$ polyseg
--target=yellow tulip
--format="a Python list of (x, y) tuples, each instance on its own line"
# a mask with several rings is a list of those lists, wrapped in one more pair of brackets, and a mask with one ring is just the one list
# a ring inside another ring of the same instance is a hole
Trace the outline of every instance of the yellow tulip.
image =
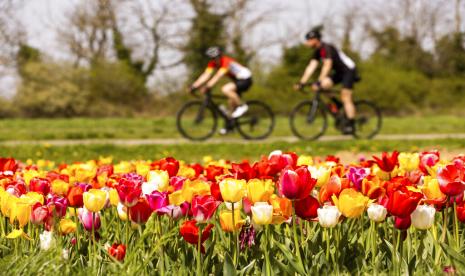
[(150, 164), (143, 162), (138, 162), (136, 165), (136, 173), (144, 177), (144, 178), (146, 177), (150, 170)]
[(252, 179), (248, 181), (247, 186), (247, 197), (252, 203), (253, 204), (256, 202), (264, 202), (268, 201), (270, 197), (273, 194), (274, 190), (274, 186), (272, 180), (269, 179), (265, 180), (256, 179)]
[(70, 187), (70, 184), (60, 179), (55, 179), (51, 184), (51, 191), (55, 194), (63, 196), (66, 196)]
[(235, 211), (234, 212), (234, 225), (233, 222), (233, 218), (232, 211), (226, 210), (222, 211), (221, 211), (219, 216), (220, 218), (220, 222), (222, 230), (226, 232), (233, 232), (233, 231), (241, 229), (242, 225), (245, 223), (245, 219), (241, 219), (240, 212), (239, 210)]
[(70, 219), (62, 219), (61, 221), (60, 219), (59, 228), (61, 233), (65, 235), (68, 234), (75, 232), (77, 227), (76, 223), (74, 222)]
[(21, 237), (22, 237), (28, 240), (33, 240), (22, 230), (24, 229), (14, 229), (13, 231), (6, 236), (6, 238), (11, 239), (15, 239)]
[(441, 201), (447, 198), (445, 194), (441, 192), (438, 181), (437, 179), (430, 176), (425, 176), (423, 179), (423, 186), (421, 187), (421, 191), (425, 196), (428, 200), (437, 200)]
[(105, 206), (107, 194), (106, 192), (98, 189), (91, 189), (87, 192), (83, 192), (83, 199), (84, 205), (86, 209), (92, 212), (98, 212), (103, 209), (104, 205)]
[(174, 192), (169, 195), (169, 200), (170, 204), (179, 205), (186, 201), (190, 203), (195, 195), (210, 195), (210, 186), (207, 182), (200, 180), (193, 180), (195, 181), (186, 180), (183, 185), (183, 188)]
[(119, 196), (117, 191), (115, 191), (117, 190), (113, 188), (108, 191), (110, 203), (113, 206), (117, 206), (119, 202)]
[(337, 207), (340, 212), (346, 217), (351, 218), (355, 218), (361, 216), (369, 203), (369, 198), (360, 193), (353, 189), (344, 189), (340, 194), (338, 199), (334, 194), (332, 197), (334, 203)]
[(394, 169), (391, 173), (381, 170), (377, 165), (373, 165), (372, 170), (372, 174), (378, 176), (381, 180), (385, 180), (385, 181), (389, 180), (394, 177), (398, 175), (399, 171), (398, 167), (394, 168)]
[(15, 219), (16, 220), (17, 220), (21, 229), (23, 227), (29, 222), (32, 210), (31, 203), (31, 199), (29, 198), (19, 198), (12, 207), (10, 219), (10, 223), (13, 223)]
[(24, 180), (26, 185), (29, 186), (30, 180), (36, 177), (40, 177), (40, 175), (38, 171), (34, 170), (28, 170), (23, 173), (23, 178)]
[(317, 179), (316, 187), (321, 187), (326, 184), (329, 180), (331, 175), (331, 166), (317, 166), (319, 167), (312, 166), (308, 166), (308, 168), (312, 177), (313, 178)]
[(399, 169), (402, 171), (408, 172), (413, 171), (418, 169), (420, 162), (419, 154), (417, 153), (409, 153), (401, 152), (398, 157), (399, 165)]
[(301, 155), (300, 157), (299, 155), (297, 162), (297, 166), (301, 166), (306, 165), (304, 166), (309, 166), (313, 165), (313, 158), (310, 156), (305, 155)]
[(134, 170), (134, 165), (129, 162), (125, 161), (119, 163), (114, 166), (114, 173), (117, 174), (123, 174), (128, 173)]
[(3, 215), (3, 216), (7, 217), (11, 217), (12, 215), (12, 210), (13, 210), (16, 203), (19, 199), (16, 197), (6, 192), (5, 192), (0, 195), (0, 208)]
[(152, 171), (148, 172), (148, 174), (147, 181), (148, 185), (153, 187), (153, 190), (156, 190), (162, 192), (166, 191), (169, 187), (169, 177), (170, 179), (168, 172), (163, 170), (154, 170), (156, 171)]
[(246, 182), (245, 180), (241, 180), (229, 178), (226, 178), (219, 183), (220, 189), (221, 194), (224, 201), (231, 202), (237, 202), (243, 199)]
[(195, 170), (193, 168), (186, 166), (181, 166), (178, 171), (177, 176), (180, 176), (185, 177), (189, 179), (191, 179), (195, 178), (196, 174)]
[(32, 205), (38, 202), (39, 203), (44, 204), (44, 196), (42, 194), (35, 192), (29, 192), (26, 194), (22, 196), (30, 199), (31, 206)]
[(289, 219), (292, 214), (292, 201), (286, 198), (283, 198), (279, 197), (275, 194), (273, 194), (270, 198), (269, 202), (273, 207), (273, 214), (272, 223), (275, 224), (280, 224)]
[(272, 223), (273, 215), (273, 206), (268, 204), (267, 202), (256, 202), (251, 208), (253, 222), (257, 225), (267, 225)]

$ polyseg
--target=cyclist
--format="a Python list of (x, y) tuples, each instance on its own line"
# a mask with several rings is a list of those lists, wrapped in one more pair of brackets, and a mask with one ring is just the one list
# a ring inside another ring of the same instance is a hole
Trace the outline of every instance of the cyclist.
[[(227, 74), (233, 81), (222, 86), (222, 93), (228, 97), (229, 113), (232, 118), (238, 118), (247, 112), (248, 108), (246, 104), (241, 102), (241, 94), (249, 90), (252, 84), (252, 75), (250, 70), (222, 52), (221, 48), (217, 46), (207, 48), (205, 54), (210, 60), (206, 69), (190, 87), (191, 92), (201, 87), (201, 92), (204, 93), (211, 89), (221, 78)], [(213, 74), (215, 70), (217, 72)]]
[(319, 89), (330, 89), (334, 84), (342, 83), (341, 98), (348, 121), (343, 130), (343, 134), (352, 134), (355, 130), (355, 123), (354, 119), (356, 110), (352, 99), (352, 95), (354, 83), (360, 80), (358, 76), (355, 63), (341, 51), (336, 49), (332, 44), (326, 43), (321, 40), (321, 34), (319, 30), (314, 28), (305, 35), (305, 45), (314, 49), (315, 52), (298, 84), (293, 87), (297, 90), (301, 90), (316, 70), (321, 60), (322, 68), (317, 82), (312, 85), (312, 89), (315, 91)]

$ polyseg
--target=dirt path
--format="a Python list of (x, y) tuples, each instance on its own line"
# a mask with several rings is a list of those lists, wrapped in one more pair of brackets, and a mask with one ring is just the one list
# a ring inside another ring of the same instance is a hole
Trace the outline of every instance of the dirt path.
[[(297, 137), (271, 137), (265, 140), (251, 141), (238, 138), (213, 138), (203, 142), (193, 142), (182, 138), (164, 139), (88, 139), (66, 140), (28, 140), (6, 141), (1, 141), (0, 146), (33, 145), (67, 146), (70, 145), (81, 145), (104, 144), (129, 146), (146, 145), (170, 145), (195, 143), (218, 144), (225, 143), (236, 144), (257, 143), (261, 144), (265, 143), (282, 142), (287, 142), (291, 143), (299, 141)], [(396, 134), (380, 135), (376, 136), (374, 140), (424, 140), (447, 139), (465, 139), (465, 133), (453, 133), (451, 134)], [(317, 141), (340, 141), (354, 139), (350, 136), (323, 136)]]

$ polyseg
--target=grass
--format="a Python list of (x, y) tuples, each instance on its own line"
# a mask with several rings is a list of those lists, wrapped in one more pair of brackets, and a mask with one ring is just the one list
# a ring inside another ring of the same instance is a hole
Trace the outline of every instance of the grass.
[[(104, 118), (100, 119), (86, 118), (62, 119), (5, 119), (0, 121), (0, 140), (45, 140), (68, 139), (109, 139), (113, 138), (126, 139), (169, 138), (180, 137), (175, 126), (175, 118), (171, 117), (163, 118)], [(381, 134), (404, 134), (427, 133), (458, 133), (465, 132), (465, 119), (457, 116), (441, 116), (413, 117), (411, 116), (402, 118), (394, 117), (390, 117), (384, 118)], [(273, 136), (292, 136), (289, 126), (287, 117), (278, 117)], [(331, 124), (326, 134), (329, 135), (338, 134)]]
[(93, 159), (97, 159), (101, 156), (112, 156), (115, 161), (122, 160), (132, 160), (136, 159), (153, 160), (168, 156), (172, 156), (190, 162), (201, 162), (204, 156), (210, 156), (216, 159), (223, 158), (238, 161), (245, 159), (256, 160), (261, 156), (277, 149), (285, 151), (293, 151), (304, 154), (323, 156), (344, 151), (355, 154), (366, 152), (376, 152), (397, 150), (402, 151), (414, 151), (428, 149), (435, 149), (451, 151), (465, 148), (465, 139), (439, 139), (435, 140), (382, 141), (384, 140), (368, 141), (357, 140), (302, 142), (290, 143), (286, 142), (235, 144), (228, 143), (220, 144), (204, 144), (200, 143), (172, 145), (153, 145), (131, 146), (101, 145), (84, 145), (62, 146), (36, 145), (4, 146), (0, 146), (0, 156), (10, 156), (24, 161), (28, 159), (36, 160), (41, 159), (52, 160), (58, 162), (75, 162)]

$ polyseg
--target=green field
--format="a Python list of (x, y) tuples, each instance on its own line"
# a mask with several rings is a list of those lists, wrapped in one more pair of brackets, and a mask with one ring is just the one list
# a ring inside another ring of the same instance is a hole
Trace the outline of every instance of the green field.
[[(175, 120), (172, 116), (163, 118), (131, 118), (127, 119), (119, 118), (107, 118), (101, 119), (87, 118), (65, 119), (5, 119), (0, 121), (0, 140), (44, 140), (67, 139), (109, 139), (113, 138), (126, 139), (167, 138), (180, 137), (175, 126)], [(384, 118), (381, 134), (406, 134), (429, 133), (465, 133), (465, 119), (457, 116), (429, 116), (427, 117), (392, 117)], [(272, 136), (292, 136), (288, 122), (288, 118), (284, 117), (278, 117), (275, 129)], [(331, 135), (337, 134), (333, 126), (330, 125), (326, 134)]]

